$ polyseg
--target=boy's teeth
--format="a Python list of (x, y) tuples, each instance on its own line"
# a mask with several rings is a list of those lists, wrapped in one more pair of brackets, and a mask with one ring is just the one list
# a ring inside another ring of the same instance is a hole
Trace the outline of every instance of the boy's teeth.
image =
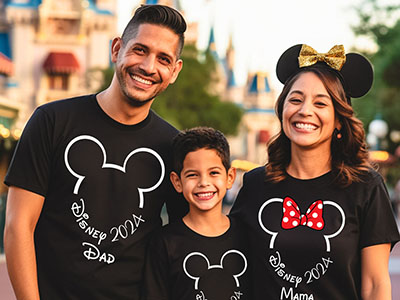
[(211, 192), (207, 193), (198, 193), (198, 196), (203, 197), (209, 197), (213, 195), (213, 193)]

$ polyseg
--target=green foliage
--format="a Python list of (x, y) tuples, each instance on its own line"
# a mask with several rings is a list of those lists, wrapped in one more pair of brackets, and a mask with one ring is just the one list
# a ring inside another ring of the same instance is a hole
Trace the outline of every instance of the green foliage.
[(184, 48), (182, 56), (184, 64), (176, 83), (170, 86), (161, 94), (156, 99), (153, 104), (153, 109), (159, 114), (180, 129), (190, 128), (197, 126), (208, 126), (213, 127), (223, 132), (227, 135), (235, 135), (243, 113), (238, 106), (230, 102), (222, 102), (217, 95), (212, 95), (209, 91), (211, 85), (216, 78), (216, 64), (211, 54), (206, 52), (203, 59), (199, 59), (199, 52), (194, 46), (189, 45)]
[[(379, 5), (378, 0), (365, 0), (356, 10), (360, 20), (358, 25), (352, 28), (356, 35), (368, 37), (372, 39), (378, 47), (378, 51), (369, 56), (374, 66), (374, 82), (371, 92), (364, 97), (353, 101), (354, 106), (358, 116), (364, 123), (366, 127), (378, 112), (389, 125), (389, 130), (400, 130), (400, 29), (400, 5)], [(393, 153), (396, 146), (392, 141), (388, 140), (389, 144), (388, 150)]]

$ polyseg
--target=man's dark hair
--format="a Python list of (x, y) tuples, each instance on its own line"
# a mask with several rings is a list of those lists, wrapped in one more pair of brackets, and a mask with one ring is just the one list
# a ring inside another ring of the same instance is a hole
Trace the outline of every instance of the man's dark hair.
[(228, 142), (223, 133), (215, 129), (208, 127), (196, 127), (194, 128), (185, 130), (180, 132), (173, 140), (174, 171), (180, 176), (180, 174), (183, 168), (183, 163), (185, 158), (188, 153), (203, 149), (215, 150), (220, 158), (227, 172), (230, 167), (230, 151)]
[(184, 33), (187, 27), (186, 23), (182, 15), (178, 11), (173, 8), (167, 6), (161, 5), (142, 5), (136, 10), (134, 15), (129, 22), (125, 28), (121, 37), (124, 45), (128, 43), (130, 39), (134, 38), (136, 36), (138, 29), (141, 24), (151, 24), (156, 25), (163, 26), (171, 30), (179, 36), (179, 43), (177, 51), (177, 58), (179, 58), (181, 54), (183, 48), (184, 42)]

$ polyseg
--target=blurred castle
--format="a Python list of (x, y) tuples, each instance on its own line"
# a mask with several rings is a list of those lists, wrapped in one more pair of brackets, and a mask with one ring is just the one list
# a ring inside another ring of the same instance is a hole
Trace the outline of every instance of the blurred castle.
[[(5, 173), (15, 145), (27, 120), (38, 105), (54, 100), (92, 92), (98, 87), (96, 77), (100, 73), (92, 71), (106, 68), (110, 66), (109, 46), (112, 39), (116, 34), (116, 0), (1, 0), (0, 5), (0, 178), (4, 178)], [(5, 187), (1, 185), (0, 195), (5, 192)]]
[[(270, 85), (268, 74), (264, 72), (256, 72), (248, 74), (246, 85), (241, 86), (236, 83), (234, 70), (235, 66), (235, 52), (231, 37), (224, 57), (220, 57), (216, 50), (216, 42), (213, 26), (210, 30), (208, 48), (213, 55), (218, 65), (217, 69), (219, 81), (212, 87), (212, 91), (220, 96), (223, 101), (231, 101), (244, 109), (244, 115), (239, 130), (239, 134), (234, 137), (228, 137), (230, 143), (232, 158), (247, 160), (259, 164), (263, 164), (267, 161), (266, 144), (273, 135), (278, 132), (280, 127), (279, 122), (275, 115), (274, 110), (275, 94)], [(196, 43), (198, 37), (197, 24), (190, 22), (185, 38), (187, 43)], [(154, 0), (152, 1), (141, 1), (141, 3), (152, 4), (162, 4), (174, 7), (181, 11), (183, 10), (178, 0)]]
[[(27, 120), (38, 105), (55, 100), (93, 92), (99, 88), (101, 69), (108, 68), (111, 64), (109, 50), (112, 38), (117, 35), (117, 0), (0, 0), (0, 178), (4, 178), (15, 145)], [(215, 42), (213, 27), (210, 31), (209, 48), (218, 63), (219, 82), (212, 88), (224, 101), (231, 101), (242, 107), (245, 112), (238, 137), (229, 137), (233, 157), (262, 164), (266, 161), (265, 143), (280, 128), (273, 110), (275, 94), (270, 87), (267, 74), (260, 72), (249, 74), (247, 84), (241, 87), (236, 84), (234, 72), (234, 48), (231, 42), (228, 46), (225, 57), (219, 57), (215, 49)], [(182, 10), (179, 0), (148, 0), (140, 2), (147, 4), (164, 4)], [(186, 35), (186, 41), (193, 44), (197, 41), (197, 23), (190, 23)], [(0, 184), (0, 195), (5, 192), (5, 187)]]

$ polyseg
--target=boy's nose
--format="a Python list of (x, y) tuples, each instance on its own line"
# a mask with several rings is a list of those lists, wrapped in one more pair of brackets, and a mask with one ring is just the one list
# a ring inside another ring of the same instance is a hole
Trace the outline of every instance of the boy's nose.
[(209, 185), (209, 182), (208, 177), (204, 176), (202, 176), (199, 181), (198, 185), (199, 187), (203, 187)]

